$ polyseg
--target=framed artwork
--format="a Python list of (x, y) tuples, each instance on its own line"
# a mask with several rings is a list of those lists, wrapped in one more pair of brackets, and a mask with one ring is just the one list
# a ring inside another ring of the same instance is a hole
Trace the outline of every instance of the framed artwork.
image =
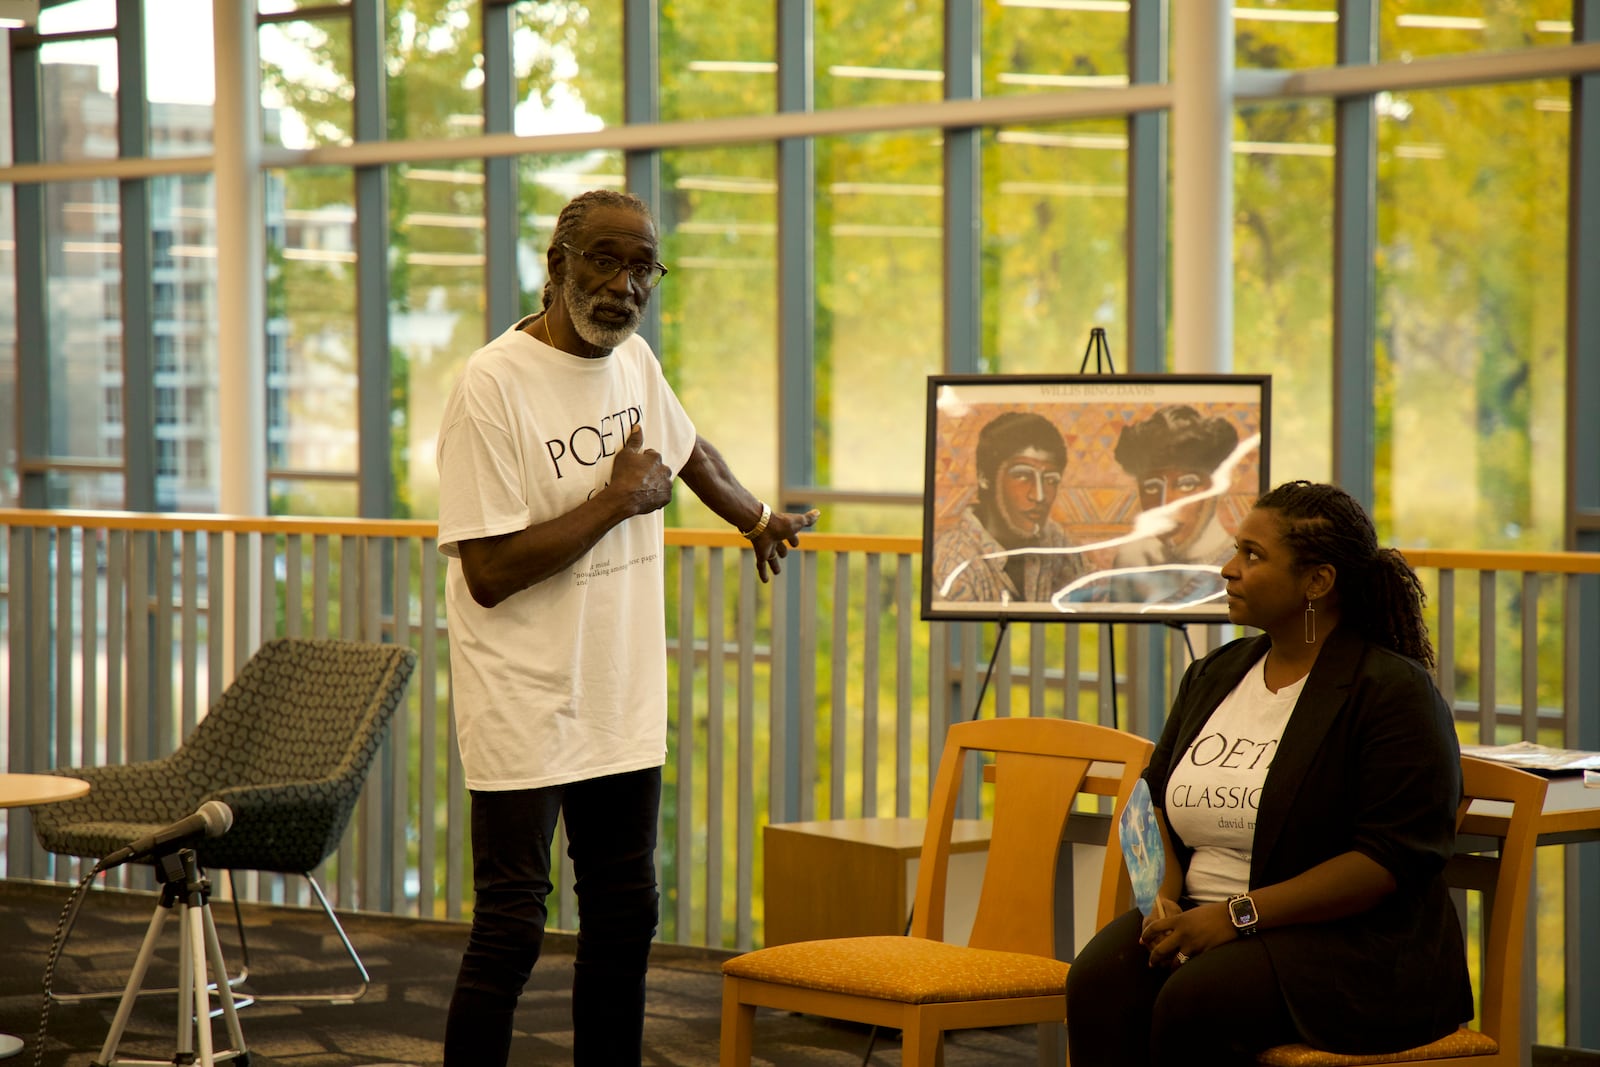
[(1232, 556), (1237, 523), (1269, 485), (1270, 375), (946, 375), (929, 377), (923, 546), (922, 617), (928, 619), (1070, 618), (1075, 621), (1227, 621), (1220, 567)]

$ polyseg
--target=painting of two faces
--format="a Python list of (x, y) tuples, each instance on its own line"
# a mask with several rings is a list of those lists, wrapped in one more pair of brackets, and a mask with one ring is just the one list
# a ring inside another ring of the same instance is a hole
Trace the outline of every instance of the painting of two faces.
[(930, 377), (924, 537), (923, 617), (928, 618), (1070, 617), (1077, 619), (1219, 621), (1226, 618), (1221, 568), (1233, 554), (1236, 524), (1266, 487), (1270, 378), (1250, 375), (1072, 376), (991, 376)]

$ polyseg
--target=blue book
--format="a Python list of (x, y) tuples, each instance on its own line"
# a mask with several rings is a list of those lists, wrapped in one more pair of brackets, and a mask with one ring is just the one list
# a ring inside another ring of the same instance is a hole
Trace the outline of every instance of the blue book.
[(1119, 820), (1119, 838), (1132, 885), (1135, 902), (1146, 918), (1150, 917), (1163, 881), (1165, 853), (1147, 782), (1142, 777), (1136, 783)]

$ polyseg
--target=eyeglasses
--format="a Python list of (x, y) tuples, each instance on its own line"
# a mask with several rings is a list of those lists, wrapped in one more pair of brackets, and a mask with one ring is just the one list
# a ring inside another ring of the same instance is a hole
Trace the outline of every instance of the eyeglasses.
[(653, 290), (668, 272), (668, 268), (661, 263), (625, 262), (611, 255), (590, 252), (577, 248), (566, 242), (562, 242), (562, 247), (567, 251), (584, 259), (597, 274), (609, 281), (626, 268), (632, 282), (647, 290)]

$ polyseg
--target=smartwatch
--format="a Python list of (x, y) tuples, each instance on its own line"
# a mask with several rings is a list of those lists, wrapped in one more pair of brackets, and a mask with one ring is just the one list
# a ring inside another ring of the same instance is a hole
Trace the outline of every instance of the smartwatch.
[(1252, 898), (1247, 894), (1238, 894), (1228, 899), (1227, 906), (1229, 917), (1238, 934), (1242, 937), (1253, 935), (1256, 931), (1259, 920), (1259, 914)]

